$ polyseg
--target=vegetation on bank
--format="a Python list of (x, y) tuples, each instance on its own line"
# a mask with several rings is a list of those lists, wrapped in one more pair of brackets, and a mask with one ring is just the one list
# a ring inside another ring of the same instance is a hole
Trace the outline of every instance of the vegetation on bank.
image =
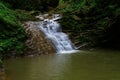
[(15, 52), (14, 54), (20, 53), (18, 54), (22, 53), (24, 47), (23, 43), (25, 39), (25, 34), (23, 29), (22, 29), (20, 21), (16, 18), (16, 14), (11, 10), (5, 6), (3, 2), (0, 1), (0, 63), (2, 62), (1, 59), (2, 59), (2, 55), (6, 55), (7, 53), (7, 55), (12, 54), (9, 52), (13, 51)]
[(63, 13), (63, 17), (61, 23), (63, 26), (63, 30), (69, 33), (71, 37), (76, 44), (77, 45), (84, 44), (82, 43), (88, 44), (88, 46), (112, 48), (120, 48), (120, 40), (119, 36), (120, 34), (119, 30), (120, 14), (120, 1), (118, 0), (74, 0), (61, 0), (61, 2), (58, 7), (57, 10), (61, 13)]

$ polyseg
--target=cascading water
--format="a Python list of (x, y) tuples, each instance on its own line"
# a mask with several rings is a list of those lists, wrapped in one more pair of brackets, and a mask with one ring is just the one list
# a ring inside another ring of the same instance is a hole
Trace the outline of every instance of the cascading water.
[(40, 22), (39, 27), (38, 25), (39, 28), (44, 34), (47, 39), (47, 41), (48, 39), (50, 43), (51, 41), (52, 46), (53, 46), (57, 53), (69, 53), (78, 51), (74, 49), (77, 47), (74, 46), (68, 37), (68, 35), (62, 32), (61, 26), (60, 25), (56, 20), (60, 19), (62, 17), (58, 14), (54, 14), (51, 19), (44, 19), (44, 16), (38, 17), (40, 18), (44, 21)]

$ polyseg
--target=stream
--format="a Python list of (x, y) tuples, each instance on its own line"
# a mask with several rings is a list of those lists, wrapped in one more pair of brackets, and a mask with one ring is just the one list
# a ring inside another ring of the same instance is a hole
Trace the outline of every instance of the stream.
[(42, 55), (37, 57), (19, 58), (15, 59), (11, 59), (4, 61), (5, 68), (6, 70), (7, 80), (120, 80), (120, 51), (104, 50), (97, 50), (95, 51), (82, 51), (78, 53), (64, 54), (54, 54)]

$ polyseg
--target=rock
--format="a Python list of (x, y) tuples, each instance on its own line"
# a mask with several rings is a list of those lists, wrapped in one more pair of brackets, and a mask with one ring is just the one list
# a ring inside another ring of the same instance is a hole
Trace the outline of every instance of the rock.
[[(30, 55), (34, 53), (35, 54), (40, 54), (38, 55), (43, 54), (44, 54), (48, 53), (46, 54), (55, 53), (55, 51), (51, 44), (50, 45), (49, 41), (47, 41), (46, 37), (45, 39), (43, 32), (42, 34), (42, 30), (41, 32), (39, 28), (38, 27), (38, 26), (40, 23), (41, 22), (36, 22), (28, 21), (30, 22), (26, 22), (24, 25), (24, 28), (26, 33), (28, 37), (28, 40), (27, 40), (25, 45), (29, 48), (28, 49), (26, 52), (31, 56), (28, 57), (32, 57), (34, 55)], [(47, 15), (46, 13), (45, 17)]]

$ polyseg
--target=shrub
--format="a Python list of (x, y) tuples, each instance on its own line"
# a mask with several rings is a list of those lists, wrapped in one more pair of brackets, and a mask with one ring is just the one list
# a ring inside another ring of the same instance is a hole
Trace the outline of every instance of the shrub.
[[(17, 19), (14, 12), (8, 8), (0, 1), (0, 56), (1, 54), (1, 53), (10, 52), (8, 51), (14, 50), (18, 51), (19, 54), (20, 49), (22, 50), (24, 46), (23, 47), (24, 38), (25, 40), (25, 35), (20, 23), (18, 19), (17, 21)], [(2, 58), (1, 56), (0, 58)]]

